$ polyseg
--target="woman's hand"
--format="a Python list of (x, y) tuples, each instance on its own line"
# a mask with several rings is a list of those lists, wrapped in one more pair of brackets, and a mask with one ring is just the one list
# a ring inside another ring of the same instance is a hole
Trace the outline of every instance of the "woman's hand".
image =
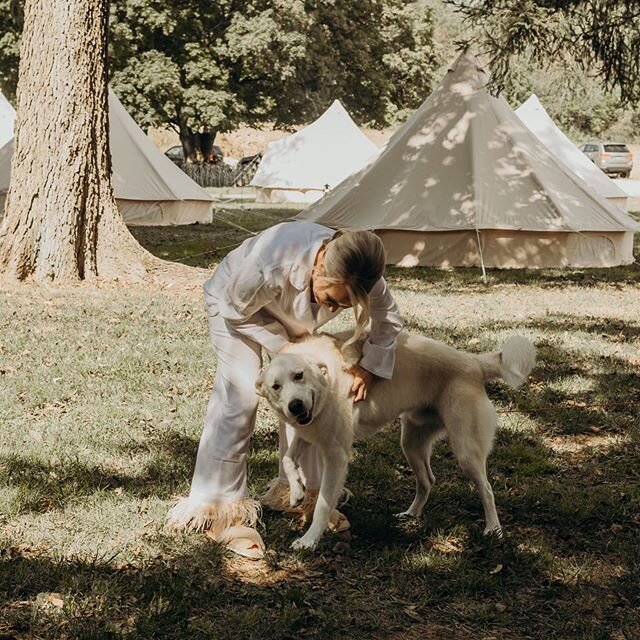
[(354, 376), (354, 381), (352, 385), (351, 392), (354, 396), (354, 402), (358, 402), (366, 399), (369, 388), (373, 380), (374, 376), (372, 373), (358, 365), (355, 365), (348, 369), (347, 372)]

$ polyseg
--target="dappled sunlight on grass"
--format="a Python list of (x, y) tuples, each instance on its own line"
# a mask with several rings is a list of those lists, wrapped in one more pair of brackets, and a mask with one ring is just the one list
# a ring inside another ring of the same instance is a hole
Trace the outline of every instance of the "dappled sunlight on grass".
[[(188, 489), (215, 366), (208, 341), (204, 306), (198, 289), (149, 289), (108, 285), (67, 287), (3, 286), (0, 310), (0, 420), (0, 593), (3, 599), (0, 633), (8, 637), (167, 638), (280, 638), (286, 635), (334, 638), (412, 638), (413, 629), (460, 629), (459, 637), (614, 638), (618, 630), (630, 637), (640, 628), (637, 550), (640, 546), (640, 321), (639, 268), (635, 266), (607, 272), (491, 272), (489, 286), (478, 284), (476, 272), (391, 269), (389, 277), (410, 329), (472, 352), (495, 350), (513, 332), (532, 337), (539, 357), (529, 382), (516, 391), (494, 382), (487, 387), (501, 423), (488, 467), (505, 536), (502, 540), (483, 537), (483, 513), (475, 487), (460, 471), (446, 441), (436, 444), (432, 465), (436, 480), (422, 518), (401, 522), (393, 516), (411, 502), (415, 481), (400, 451), (398, 422), (371, 440), (356, 444), (347, 484), (354, 496), (341, 508), (352, 524), (351, 532), (323, 537), (317, 553), (293, 553), (289, 546), (304, 528), (297, 518), (265, 510), (259, 526), (270, 552), (259, 564), (236, 559), (202, 536), (166, 531), (165, 512)], [(258, 496), (277, 473), (277, 420), (260, 404), (249, 464), (249, 489)], [(204, 250), (216, 243), (196, 230), (147, 231), (157, 250), (190, 252), (169, 244), (190, 234), (195, 248)], [(352, 325), (347, 312), (324, 329), (337, 331)], [(594, 635), (594, 618), (602, 631)]]
[(542, 436), (541, 440), (544, 445), (557, 454), (570, 456), (575, 461), (582, 459), (595, 453), (605, 453), (611, 449), (623, 447), (633, 442), (630, 437), (616, 434), (608, 435), (599, 435), (593, 432), (592, 434), (547, 438)]

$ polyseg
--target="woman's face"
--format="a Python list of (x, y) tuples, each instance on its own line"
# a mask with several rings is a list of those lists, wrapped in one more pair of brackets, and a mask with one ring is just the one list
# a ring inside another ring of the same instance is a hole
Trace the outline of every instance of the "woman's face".
[(332, 313), (340, 309), (349, 308), (352, 306), (347, 289), (344, 284), (331, 282), (321, 276), (313, 278), (312, 289), (314, 298), (317, 303), (331, 311)]
[[(345, 285), (340, 283), (331, 282), (321, 275), (318, 275), (312, 278), (311, 286), (312, 290), (312, 299), (322, 306), (330, 310), (332, 313), (340, 309), (352, 308), (351, 302), (348, 291)], [(326, 247), (322, 247), (318, 252), (314, 265), (314, 269), (320, 274), (324, 273), (324, 260), (326, 252)]]

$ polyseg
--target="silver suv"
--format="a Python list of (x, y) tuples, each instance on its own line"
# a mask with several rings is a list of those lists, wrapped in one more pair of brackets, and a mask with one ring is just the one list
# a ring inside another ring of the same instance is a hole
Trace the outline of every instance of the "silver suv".
[(633, 165), (633, 156), (626, 144), (614, 142), (587, 142), (578, 147), (599, 168), (607, 174), (614, 175), (618, 175), (623, 178), (628, 178), (631, 172)]

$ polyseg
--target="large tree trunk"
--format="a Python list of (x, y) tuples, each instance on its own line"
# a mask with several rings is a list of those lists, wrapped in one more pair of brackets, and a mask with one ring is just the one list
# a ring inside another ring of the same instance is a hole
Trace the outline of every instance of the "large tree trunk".
[(11, 184), (0, 234), (0, 273), (10, 278), (65, 281), (98, 277), (140, 280), (159, 262), (139, 245), (127, 230), (113, 198), (109, 147), (106, 67), (108, 0), (26, 0), (17, 95), (16, 135)]

